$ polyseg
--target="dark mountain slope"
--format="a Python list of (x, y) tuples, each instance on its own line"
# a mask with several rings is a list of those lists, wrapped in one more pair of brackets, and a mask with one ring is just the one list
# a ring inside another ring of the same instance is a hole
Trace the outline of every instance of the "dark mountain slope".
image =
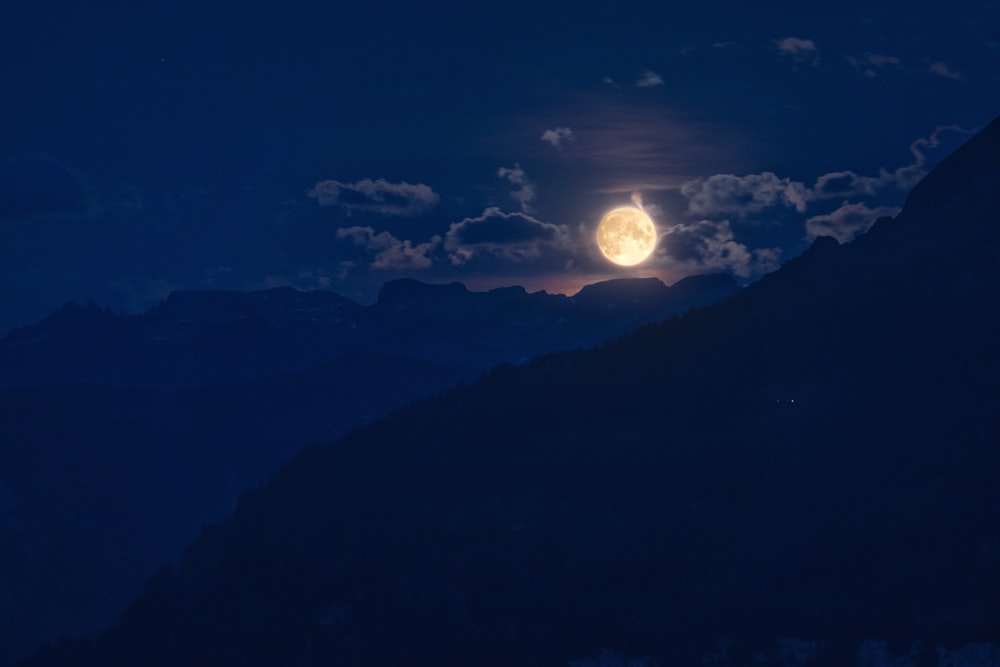
[[(231, 520), (209, 529), (189, 548), (179, 569), (158, 576), (115, 628), (91, 644), (68, 645), (37, 658), (34, 665), (469, 665), (563, 665), (610, 650), (659, 664), (832, 665), (873, 664), (858, 652), (862, 640), (883, 639), (894, 655), (913, 650), (909, 664), (934, 664), (950, 655), (936, 647), (1000, 638), (1000, 441), (1000, 295), (998, 210), (970, 200), (993, 194), (933, 172), (896, 220), (883, 220), (866, 236), (846, 246), (821, 238), (808, 252), (723, 304), (652, 326), (594, 351), (551, 355), (523, 367), (500, 367), (486, 381), (413, 406), (353, 432), (334, 446), (309, 448), (264, 489), (244, 496)], [(971, 174), (975, 184), (1000, 175), (1000, 124), (997, 120), (942, 166), (946, 174)], [(965, 202), (960, 213), (934, 205), (949, 200)], [(973, 168), (961, 164), (967, 155), (987, 157)]]
[(232, 512), (240, 492), (257, 484), (306, 445), (342, 436), (350, 425), (367, 422), (414, 399), (478, 376), (480, 371), (382, 354), (376, 357), (357, 356), (309, 369), (247, 381), (168, 391), (88, 385), (58, 385), (0, 390), (0, 660), (0, 665), (12, 663), (4, 659), (62, 635), (95, 632), (117, 617), (151, 574), (177, 556), (204, 523), (217, 521)]
[(524, 361), (537, 353), (591, 345), (647, 321), (720, 299), (738, 289), (728, 275), (689, 278), (670, 288), (653, 279), (664, 298), (625, 310), (613, 307), (629, 295), (631, 280), (602, 287), (602, 297), (579, 305), (572, 298), (513, 287), (475, 294), (458, 285), (432, 285), (406, 280), (388, 282), (375, 305), (361, 306), (336, 294), (279, 289), (256, 292), (179, 292), (143, 315), (118, 315), (93, 305), (67, 305), (36, 326), (22, 328), (0, 340), (0, 604), (0, 665), (10, 664), (42, 640), (97, 631), (116, 618), (146, 578), (176, 556), (204, 524), (229, 515), (241, 490), (257, 485), (304, 446), (332, 440), (411, 401), (475, 379), (499, 361)]

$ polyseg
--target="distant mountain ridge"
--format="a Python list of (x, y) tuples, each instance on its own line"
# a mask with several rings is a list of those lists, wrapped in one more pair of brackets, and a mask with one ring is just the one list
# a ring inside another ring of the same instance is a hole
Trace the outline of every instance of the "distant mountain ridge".
[(729, 296), (740, 288), (729, 275), (688, 277), (669, 288), (657, 279), (622, 279), (585, 287), (576, 297), (527, 292), (519, 286), (472, 293), (461, 284), (433, 285), (410, 279), (393, 280), (384, 285), (375, 304), (365, 307), (330, 291), (303, 292), (287, 287), (255, 292), (184, 291), (171, 293), (163, 303), (140, 315), (117, 315), (93, 305), (65, 305), (36, 325), (18, 328), (0, 340), (0, 387), (71, 382), (166, 388), (255, 378), (329, 362), (347, 354), (378, 354), (385, 346), (398, 355), (399, 331), (406, 330), (404, 354), (480, 369), (505, 361), (517, 361), (560, 349), (591, 346), (646, 322), (659, 320)]
[(884, 219), (850, 245), (820, 238), (803, 254), (725, 302), (637, 332), (594, 350), (547, 355), (521, 367), (501, 366), (483, 381), (410, 406), (328, 445), (305, 450), (263, 489), (245, 495), (230, 520), (207, 529), (187, 550), (182, 564), (155, 577), (118, 624), (100, 636), (42, 653), (28, 665), (471, 665), (712, 665), (732, 667), (918, 667), (983, 667), (1000, 659), (1000, 484), (1000, 310), (1000, 214), (994, 185), (1000, 178), (1000, 118), (927, 176), (895, 219)]

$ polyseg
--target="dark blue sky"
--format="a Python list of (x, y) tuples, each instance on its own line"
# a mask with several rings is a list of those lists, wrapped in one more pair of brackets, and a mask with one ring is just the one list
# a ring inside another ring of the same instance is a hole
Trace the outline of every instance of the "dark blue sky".
[[(748, 282), (802, 251), (817, 233), (849, 240), (877, 215), (894, 213), (914, 180), (1000, 112), (1000, 2), (788, 3), (697, 2), (685, 5), (559, 2), (437, 3), (39, 3), (7, 0), (0, 11), (0, 330), (32, 321), (71, 298), (129, 309), (145, 308), (176, 288), (255, 289), (283, 284), (333, 290), (363, 301), (373, 299), (382, 281), (403, 275), (434, 281), (460, 280), (478, 289), (514, 283), (570, 293), (584, 283), (617, 276), (656, 275), (668, 283), (689, 274), (723, 269)], [(661, 240), (654, 258), (634, 269), (613, 268), (592, 243), (596, 224), (607, 208), (640, 201), (657, 223)]]

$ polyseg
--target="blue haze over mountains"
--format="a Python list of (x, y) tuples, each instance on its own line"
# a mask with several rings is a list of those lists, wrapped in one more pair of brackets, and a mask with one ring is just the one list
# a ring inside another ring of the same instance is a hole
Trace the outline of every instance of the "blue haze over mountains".
[[(913, 189), (902, 211), (846, 245), (822, 236), (804, 254), (722, 302), (639, 330), (592, 350), (546, 354), (528, 363), (500, 365), (486, 377), (414, 403), (352, 431), (337, 442), (307, 448), (259, 489), (244, 494), (230, 519), (204, 529), (178, 563), (154, 577), (117, 624), (93, 639), (70, 640), (36, 655), (28, 665), (594, 665), (598, 664), (772, 666), (991, 665), (1000, 658), (1000, 374), (1000, 118), (944, 161)], [(10, 414), (27, 414), (34, 398), (17, 389), (5, 403), (25, 402)], [(419, 318), (434, 331), (434, 309)], [(425, 286), (406, 282), (395, 289), (425, 291)], [(238, 437), (223, 445), (240, 450)]]
[(232, 510), (239, 492), (258, 483), (304, 446), (336, 438), (411, 401), (474, 379), (498, 363), (522, 363), (542, 353), (593, 345), (634, 328), (728, 296), (740, 288), (729, 275), (719, 274), (687, 278), (669, 287), (655, 278), (614, 280), (589, 286), (573, 297), (508, 288), (472, 293), (460, 284), (431, 285), (408, 279), (387, 282), (375, 304), (366, 307), (333, 293), (278, 288), (261, 292), (177, 292), (144, 315), (117, 314), (94, 305), (68, 304), (36, 325), (16, 329), (0, 340), (0, 527), (5, 538), (0, 560), (0, 664), (28, 651), (38, 640), (95, 631), (112, 622), (150, 576), (195, 536), (202, 523), (221, 520)]

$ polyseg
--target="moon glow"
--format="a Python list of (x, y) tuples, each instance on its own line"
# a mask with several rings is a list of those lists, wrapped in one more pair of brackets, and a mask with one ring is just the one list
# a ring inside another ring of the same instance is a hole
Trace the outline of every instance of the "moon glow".
[(620, 207), (610, 211), (602, 218), (597, 231), (597, 242), (601, 251), (610, 261), (623, 266), (633, 266), (645, 260), (655, 248), (657, 240), (656, 228), (650, 217), (642, 210), (632, 207)]

